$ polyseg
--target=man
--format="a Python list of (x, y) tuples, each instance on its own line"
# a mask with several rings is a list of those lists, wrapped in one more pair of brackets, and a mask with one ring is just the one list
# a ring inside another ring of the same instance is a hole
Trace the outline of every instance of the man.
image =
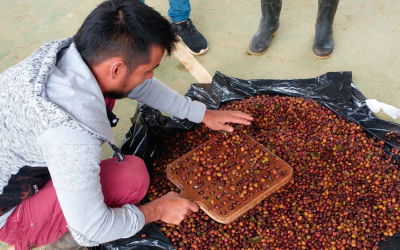
[[(168, 15), (177, 31), (179, 37), (184, 43), (189, 52), (195, 55), (201, 55), (207, 52), (209, 48), (206, 40), (202, 34), (198, 31), (190, 18), (191, 5), (189, 0), (169, 0), (169, 6)], [(143, 2), (145, 0), (140, 0)]]
[[(186, 118), (194, 122), (202, 122), (211, 129), (230, 131), (234, 129), (225, 123), (236, 123), (249, 125), (252, 118), (244, 113), (207, 110), (205, 105), (180, 95), (153, 77), (154, 69), (158, 66), (165, 51), (169, 56), (177, 40), (171, 24), (156, 11), (137, 0), (109, 0), (99, 5), (86, 19), (74, 37), (47, 43), (26, 59), (0, 75), (0, 144), (0, 240), (19, 249), (33, 248), (53, 243), (46, 249), (76, 249), (79, 245), (92, 246), (117, 239), (130, 237), (142, 228), (144, 224), (157, 220), (178, 224), (189, 214), (198, 211), (198, 206), (172, 192), (157, 200), (141, 206), (134, 206), (145, 196), (149, 183), (149, 177), (143, 161), (136, 157), (119, 155), (119, 159), (111, 158), (100, 162), (101, 145), (106, 141), (117, 152), (107, 116), (104, 98), (132, 98), (181, 118)], [(73, 243), (67, 246), (58, 241), (61, 237), (68, 243)]]
[[(332, 26), (337, 8), (340, 0), (318, 0), (318, 9), (317, 18), (315, 26), (315, 34), (313, 46), (313, 52), (316, 57), (322, 59), (330, 57), (334, 49), (333, 30)], [(277, 34), (279, 27), (279, 19), (282, 6), (282, 0), (261, 0), (261, 4), (262, 16), (260, 22), (259, 28), (255, 35), (251, 39), (249, 46), (250, 53), (257, 55), (260, 55), (266, 52), (270, 45), (272, 38)]]

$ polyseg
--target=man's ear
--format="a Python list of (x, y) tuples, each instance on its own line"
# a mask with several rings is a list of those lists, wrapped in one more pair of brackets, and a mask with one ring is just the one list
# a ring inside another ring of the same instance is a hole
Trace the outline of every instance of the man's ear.
[(111, 63), (110, 72), (110, 76), (112, 80), (118, 80), (124, 78), (127, 72), (127, 67), (125, 62), (122, 58), (118, 57), (116, 57)]

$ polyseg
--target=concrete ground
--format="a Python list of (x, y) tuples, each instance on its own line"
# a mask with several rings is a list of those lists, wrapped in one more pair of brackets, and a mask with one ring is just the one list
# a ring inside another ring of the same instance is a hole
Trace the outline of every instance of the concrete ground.
[[(191, 18), (196, 26), (208, 40), (210, 49), (205, 55), (192, 57), (181, 51), (176, 55), (164, 59), (154, 76), (182, 94), (186, 92), (191, 83), (205, 82), (217, 71), (230, 76), (246, 79), (279, 79), (312, 78), (330, 71), (353, 71), (353, 81), (368, 98), (377, 100), (400, 108), (400, 25), (400, 5), (394, 1), (378, 0), (365, 1), (363, 0), (341, 1), (335, 18), (334, 27), (335, 50), (329, 59), (316, 59), (311, 51), (314, 34), (314, 27), (317, 10), (317, 0), (307, 1), (283, 0), (280, 29), (278, 35), (273, 39), (271, 47), (264, 55), (258, 56), (249, 54), (248, 45), (252, 36), (257, 30), (261, 13), (259, 0), (238, 1), (226, 0), (213, 1), (205, 0), (192, 0)], [(39, 0), (0, 0), (0, 72), (24, 59), (45, 42), (73, 35), (91, 10), (99, 4), (102, 0), (77, 0), (61, 1)], [(120, 142), (130, 126), (130, 118), (134, 113), (135, 102), (128, 100), (117, 101), (115, 112), (121, 119), (119, 126), (114, 129), (116, 140)], [(168, 0), (148, 0), (145, 2), (167, 17)], [(378, 113), (380, 118), (400, 123), (400, 118), (395, 120), (382, 113)], [(108, 157), (112, 152), (106, 146), (102, 158)]]

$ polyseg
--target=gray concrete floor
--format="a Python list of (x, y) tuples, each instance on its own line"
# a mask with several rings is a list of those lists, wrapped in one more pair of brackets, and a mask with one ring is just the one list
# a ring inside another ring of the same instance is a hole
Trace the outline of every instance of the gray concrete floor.
[[(261, 13), (259, 0), (238, 1), (226, 0), (211, 1), (207, 0), (192, 0), (191, 19), (208, 40), (210, 49), (205, 55), (194, 57), (212, 76), (216, 70), (231, 76), (246, 79), (282, 79), (311, 78), (330, 71), (352, 71), (354, 82), (366, 96), (395, 106), (400, 109), (400, 41), (400, 5), (394, 1), (380, 0), (363, 1), (365, 0), (340, 1), (334, 24), (335, 49), (330, 59), (318, 59), (313, 56), (311, 48), (314, 36), (314, 27), (317, 9), (317, 0), (311, 1), (284, 0), (281, 16), (281, 24), (278, 35), (274, 38), (271, 47), (264, 55), (258, 56), (250, 55), (248, 51), (248, 42), (257, 29)], [(61, 1), (39, 0), (0, 0), (0, 73), (28, 56), (45, 42), (73, 35), (86, 17), (101, 1), (97, 0), (77, 0)], [(190, 85), (197, 81), (175, 56), (165, 58), (154, 75), (174, 89), (184, 94)], [(119, 126), (113, 129), (117, 142), (121, 142), (123, 137), (130, 127), (130, 117), (134, 114), (135, 102), (128, 100), (117, 101), (115, 112), (121, 119)], [(153, 7), (167, 17), (168, 0), (146, 0), (147, 4)], [(400, 119), (394, 120), (385, 114), (379, 113), (380, 118), (400, 123)], [(106, 146), (102, 158), (108, 157), (112, 152)]]

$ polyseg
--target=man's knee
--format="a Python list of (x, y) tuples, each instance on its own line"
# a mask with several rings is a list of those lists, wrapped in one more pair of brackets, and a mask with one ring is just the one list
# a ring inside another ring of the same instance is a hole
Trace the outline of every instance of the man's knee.
[(101, 169), (100, 176), (102, 187), (102, 189), (106, 203), (111, 206), (119, 206), (127, 203), (136, 204), (146, 195), (150, 181), (146, 166), (142, 159), (138, 157), (128, 155), (123, 162), (118, 162), (117, 159), (113, 158), (105, 160), (100, 163)]
[(150, 180), (148, 172), (146, 166), (144, 162), (141, 158), (134, 156), (125, 156), (125, 158), (124, 162), (126, 162), (121, 173), (121, 180), (123, 180), (127, 182), (132, 184), (137, 187), (141, 187), (141, 189), (145, 189), (145, 192), (147, 192), (149, 185)]

